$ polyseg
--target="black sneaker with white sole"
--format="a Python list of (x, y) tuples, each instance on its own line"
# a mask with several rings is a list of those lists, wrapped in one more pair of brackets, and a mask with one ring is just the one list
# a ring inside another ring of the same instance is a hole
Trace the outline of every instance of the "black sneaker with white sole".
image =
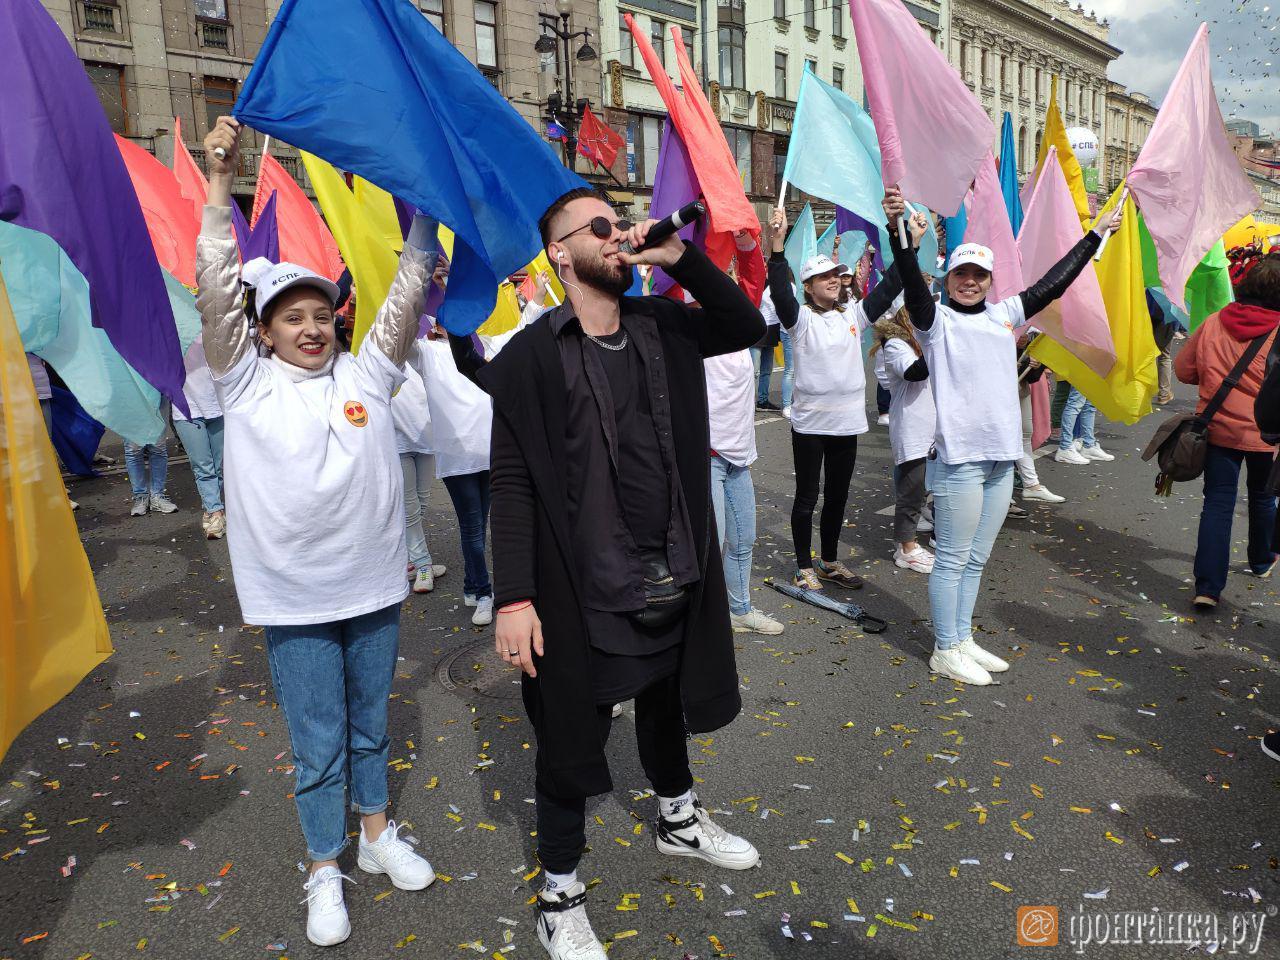
[(1263, 752), (1273, 760), (1280, 761), (1280, 732), (1271, 732), (1263, 736), (1261, 743), (1261, 748)]
[(698, 858), (727, 869), (744, 870), (754, 867), (759, 861), (759, 853), (750, 842), (725, 830), (714, 822), (696, 797), (688, 814), (672, 819), (660, 816), (656, 822), (655, 841), (658, 852), (673, 856)]
[(542, 891), (537, 898), (538, 917), (537, 926), (539, 939), (552, 960), (606, 960), (606, 953), (593, 931), (585, 909), (585, 885), (578, 881), (563, 892)]

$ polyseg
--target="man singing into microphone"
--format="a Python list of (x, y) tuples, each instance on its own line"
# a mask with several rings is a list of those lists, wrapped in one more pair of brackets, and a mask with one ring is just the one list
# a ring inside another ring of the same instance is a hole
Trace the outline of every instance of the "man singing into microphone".
[[(497, 615), (496, 650), (504, 661), (523, 668), (523, 700), (537, 735), (536, 794), (538, 849), (546, 884), (538, 899), (540, 939), (554, 960), (606, 960), (585, 912), (585, 888), (575, 873), (585, 845), (585, 798), (613, 789), (605, 754), (613, 705), (633, 698), (640, 763), (657, 794), (656, 847), (661, 854), (698, 858), (729, 869), (749, 869), (759, 861), (755, 847), (717, 826), (694, 794), (685, 736), (726, 726), (741, 709), (724, 578), (709, 498), (708, 415), (702, 359), (745, 349), (760, 340), (766, 326), (756, 306), (702, 253), (673, 234), (640, 250), (655, 221), (634, 226), (620, 219), (596, 191), (569, 191), (549, 207), (538, 224), (547, 255), (562, 279), (568, 301), (531, 323), (475, 375), (494, 403), (491, 461), (491, 518)], [(701, 305), (695, 309), (662, 297), (626, 298), (635, 263), (662, 267)]]

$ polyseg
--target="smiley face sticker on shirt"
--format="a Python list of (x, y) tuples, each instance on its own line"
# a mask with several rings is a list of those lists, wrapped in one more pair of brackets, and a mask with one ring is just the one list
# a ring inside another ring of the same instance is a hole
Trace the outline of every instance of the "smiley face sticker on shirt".
[(356, 427), (362, 428), (368, 424), (368, 414), (366, 409), (362, 403), (352, 400), (344, 402), (343, 411), (345, 416), (349, 423)]

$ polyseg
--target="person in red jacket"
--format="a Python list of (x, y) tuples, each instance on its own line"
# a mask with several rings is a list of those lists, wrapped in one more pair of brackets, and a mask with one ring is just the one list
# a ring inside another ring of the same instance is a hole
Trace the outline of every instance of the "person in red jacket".
[(1249, 507), (1248, 563), (1250, 571), (1257, 576), (1268, 576), (1276, 562), (1273, 539), (1276, 516), (1276, 498), (1266, 489), (1274, 451), (1262, 437), (1254, 418), (1254, 404), (1263, 381), (1268, 351), (1274, 341), (1280, 314), (1280, 273), (1270, 264), (1265, 270), (1256, 265), (1236, 288), (1237, 301), (1207, 318), (1191, 337), (1173, 362), (1179, 381), (1199, 386), (1198, 413), (1203, 410), (1253, 339), (1268, 338), (1212, 420), (1208, 432), (1209, 443), (1204, 472), (1204, 496), (1194, 566), (1196, 594), (1193, 603), (1199, 610), (1216, 607), (1227, 579), (1231, 540), (1231, 528), (1242, 462), (1246, 466)]

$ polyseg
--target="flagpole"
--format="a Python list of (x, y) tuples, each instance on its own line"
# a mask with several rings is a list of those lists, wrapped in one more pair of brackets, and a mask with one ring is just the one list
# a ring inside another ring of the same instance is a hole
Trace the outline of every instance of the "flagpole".
[(785, 199), (788, 187), (789, 187), (789, 182), (785, 177), (781, 182), (778, 199), (777, 208), (779, 209), (783, 209), (785, 205)]
[[(1102, 238), (1098, 249), (1093, 258), (1095, 262), (1099, 261), (1113, 232), (1109, 230)], [(1115, 209), (1123, 210), (1124, 206), (1128, 199), (1129, 195), (1129, 189), (1127, 185), (1123, 190)]]

